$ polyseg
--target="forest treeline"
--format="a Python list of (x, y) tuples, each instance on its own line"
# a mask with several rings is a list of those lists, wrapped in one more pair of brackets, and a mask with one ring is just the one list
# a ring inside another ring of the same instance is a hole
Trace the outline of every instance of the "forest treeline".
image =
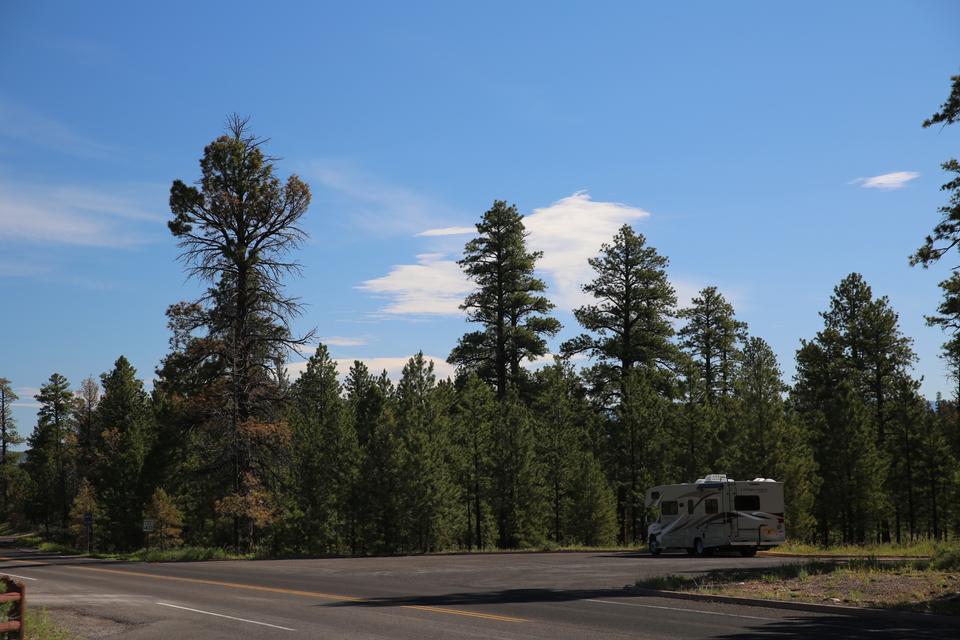
[[(788, 386), (772, 348), (739, 319), (731, 302), (712, 285), (681, 307), (668, 277), (669, 259), (627, 224), (589, 262), (593, 278), (582, 286), (590, 302), (574, 311), (579, 333), (550, 355), (547, 343), (561, 331), (518, 210), (500, 200), (482, 215), (459, 263), (475, 287), (461, 305), (471, 326), (448, 355), (458, 374), (441, 380), (422, 352), (410, 358), (397, 381), (356, 361), (341, 378), (327, 348), (311, 334), (295, 336), (291, 323), (302, 311), (283, 284), (300, 273), (293, 254), (306, 236), (298, 225), (310, 204), (310, 188), (295, 175), (283, 181), (244, 119), (232, 117), (226, 133), (205, 147), (196, 184), (174, 181), (169, 226), (188, 274), (208, 287), (201, 297), (169, 306), (170, 349), (158, 367), (150, 392), (126, 358), (118, 357), (112, 370), (74, 385), (55, 372), (35, 397), (40, 409), (24, 452), (10, 406), (17, 399), (10, 381), (0, 378), (0, 506), (7, 520), (75, 545), (86, 545), (85, 513), (92, 515), (92, 545), (103, 550), (130, 550), (143, 546), (142, 519), (154, 518), (162, 543), (219, 546), (272, 552), (357, 554), (572, 545), (641, 544), (651, 514), (644, 506), (644, 491), (652, 485), (693, 480), (711, 471), (738, 478), (771, 477), (785, 482), (787, 535), (823, 543), (955, 538), (960, 532), (960, 414), (957, 397), (925, 399), (912, 372), (916, 356), (889, 298), (876, 295), (860, 273), (851, 273), (824, 295), (821, 330), (799, 342), (795, 375)], [(912, 259), (925, 267), (954, 250), (960, 235), (960, 177), (944, 186), (952, 196), (935, 231)], [(943, 282), (944, 302), (930, 321), (949, 330), (943, 354), (960, 393), (960, 275)], [(960, 75), (944, 108), (925, 124), (955, 122), (960, 101)], [(311, 351), (301, 376), (288, 375), (290, 355)], [(943, 166), (960, 176), (960, 165), (953, 159)]]

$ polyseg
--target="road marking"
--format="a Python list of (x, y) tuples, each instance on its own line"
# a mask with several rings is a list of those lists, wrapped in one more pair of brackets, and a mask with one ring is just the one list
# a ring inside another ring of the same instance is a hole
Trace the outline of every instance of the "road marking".
[(432, 612), (445, 613), (449, 614), (508, 622), (526, 622), (526, 619), (509, 616), (456, 609), (452, 609), (428, 605), (401, 605), (401, 607)]
[(622, 602), (594, 599), (586, 599), (587, 602), (637, 607), (692, 613), (699, 613), (707, 615), (716, 615), (730, 617), (760, 620), (780, 620), (777, 618), (765, 617), (726, 613), (713, 611), (684, 608), (663, 606), (652, 605), (629, 602)]
[(297, 631), (294, 629), (268, 623), (235, 617), (223, 614), (195, 609), (162, 602), (157, 602), (156, 605), (164, 606), (217, 617), (254, 624), (288, 631)]
[[(67, 568), (120, 575), (144, 577), (156, 579), (201, 584), (231, 588), (299, 596), (339, 601), (376, 604), (375, 600), (343, 595), (266, 586), (198, 578), (190, 578), (133, 571), (109, 569), (82, 565), (61, 565)], [(402, 608), (506, 622), (519, 623), (528, 622), (527, 619), (517, 617), (424, 605), (397, 605)]]
[(13, 574), (2, 572), (4, 571), (0, 570), (0, 575), (5, 575), (10, 577), (36, 581), (39, 579), (37, 578), (31, 577)]

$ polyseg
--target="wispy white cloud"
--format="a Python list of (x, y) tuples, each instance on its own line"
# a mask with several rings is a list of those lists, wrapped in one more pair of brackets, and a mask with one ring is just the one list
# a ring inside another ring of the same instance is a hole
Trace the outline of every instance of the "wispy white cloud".
[(105, 157), (113, 151), (111, 147), (78, 133), (67, 125), (55, 119), (42, 115), (16, 103), (0, 98), (0, 137), (11, 139), (45, 147), (70, 155), (91, 158)]
[(650, 213), (642, 209), (615, 202), (594, 201), (587, 192), (582, 191), (561, 199), (546, 207), (535, 209), (531, 214), (524, 217), (524, 225), (530, 233), (529, 241), (532, 248), (544, 253), (537, 267), (551, 277), (551, 298), (561, 307), (572, 308), (588, 301), (580, 288), (594, 276), (586, 260), (597, 255), (603, 243), (609, 243), (620, 227), (648, 217)]
[(296, 351), (305, 357), (311, 357), (316, 351), (319, 343), (331, 347), (345, 347), (362, 346), (369, 343), (368, 338), (358, 337), (332, 336), (325, 336), (317, 339), (318, 343), (308, 344), (302, 345), (295, 347)]
[[(374, 357), (340, 358), (334, 360), (339, 376), (345, 376), (356, 359), (362, 361), (374, 375), (378, 374), (385, 369), (393, 382), (399, 381), (403, 368), (412, 356), (403, 356)], [(455, 367), (447, 363), (444, 358), (425, 354), (425, 360), (433, 362), (435, 375), (440, 380), (455, 376)], [(287, 364), (287, 368), (290, 379), (295, 379), (301, 375), (306, 368), (306, 361)]]
[(455, 226), (453, 227), (448, 227), (429, 229), (416, 234), (419, 237), (434, 237), (472, 234), (476, 233), (476, 228), (472, 226)]
[(367, 338), (355, 337), (332, 336), (318, 338), (320, 342), (329, 346), (347, 347), (354, 346), (360, 346), (368, 344), (369, 340)]
[[(544, 252), (537, 268), (550, 280), (550, 296), (560, 306), (570, 309), (587, 301), (580, 287), (592, 276), (587, 260), (598, 253), (602, 244), (610, 241), (621, 225), (648, 217), (647, 211), (620, 203), (595, 201), (585, 192), (577, 192), (546, 207), (539, 208), (523, 218), (525, 226), (530, 235), (531, 248)], [(426, 253), (418, 256), (418, 265), (395, 265), (386, 276), (361, 283), (360, 289), (385, 297), (391, 301), (382, 311), (391, 314), (456, 315), (462, 313), (458, 307), (473, 286), (462, 273), (455, 260), (445, 253)], [(474, 227), (442, 227), (419, 232), (419, 236), (432, 237), (476, 232)]]
[(332, 197), (340, 210), (355, 224), (377, 234), (391, 233), (410, 234), (435, 225), (439, 221), (462, 217), (458, 212), (436, 199), (411, 189), (391, 184), (364, 173), (321, 162), (317, 162), (307, 167), (304, 174), (314, 186), (324, 187), (327, 193), (319, 192), (316, 198)]
[(141, 223), (153, 223), (158, 230), (163, 216), (144, 207), (136, 196), (123, 194), (122, 190), (96, 190), (86, 187), (14, 184), (0, 179), (0, 237), (36, 243), (76, 245), (98, 247), (127, 247), (141, 244), (147, 240), (150, 229)]
[(919, 177), (920, 173), (911, 171), (901, 171), (869, 177), (853, 179), (850, 184), (857, 184), (864, 188), (871, 188), (885, 190), (893, 190), (903, 188), (909, 182)]
[(417, 256), (417, 264), (395, 265), (387, 275), (361, 283), (357, 288), (387, 298), (390, 302), (382, 311), (389, 314), (433, 315), (456, 315), (461, 313), (459, 306), (472, 286), (463, 274), (457, 262), (443, 254), (433, 253), (425, 253)]
[[(604, 243), (610, 243), (621, 226), (646, 219), (652, 214), (642, 209), (617, 202), (594, 201), (587, 192), (580, 191), (544, 207), (538, 208), (524, 218), (531, 248), (544, 252), (536, 267), (549, 285), (547, 295), (562, 309), (569, 310), (594, 301), (581, 288), (595, 276), (587, 260), (597, 255)], [(386, 276), (361, 283), (358, 288), (389, 300), (382, 312), (395, 315), (461, 315), (459, 305), (474, 286), (463, 274), (453, 257), (447, 253), (425, 253), (417, 256), (418, 263), (395, 265)], [(686, 307), (704, 285), (691, 279), (672, 278), (680, 309)], [(452, 235), (438, 232), (453, 229), (474, 232), (475, 228), (459, 227), (426, 230), (417, 235), (426, 237)], [(725, 290), (724, 294), (733, 302), (742, 302), (742, 295)]]

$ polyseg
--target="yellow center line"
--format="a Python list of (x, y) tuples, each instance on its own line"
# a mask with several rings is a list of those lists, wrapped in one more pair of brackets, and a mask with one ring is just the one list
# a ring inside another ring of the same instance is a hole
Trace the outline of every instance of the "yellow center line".
[[(343, 595), (266, 586), (198, 578), (192, 578), (164, 575), (142, 572), (101, 568), (82, 565), (60, 565), (67, 567), (88, 571), (183, 582), (274, 593), (339, 601), (376, 604), (374, 600)], [(507, 622), (519, 623), (529, 621), (523, 618), (425, 605), (398, 605), (402, 608), (413, 609), (424, 611)]]

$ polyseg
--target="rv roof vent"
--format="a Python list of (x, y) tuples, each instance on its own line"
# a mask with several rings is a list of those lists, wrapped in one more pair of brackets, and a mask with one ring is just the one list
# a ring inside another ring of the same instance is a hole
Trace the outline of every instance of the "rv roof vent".
[(753, 482), (776, 482), (776, 480), (769, 478), (758, 477), (753, 480)]
[(709, 474), (702, 480), (705, 482), (726, 482), (727, 478), (726, 474)]

